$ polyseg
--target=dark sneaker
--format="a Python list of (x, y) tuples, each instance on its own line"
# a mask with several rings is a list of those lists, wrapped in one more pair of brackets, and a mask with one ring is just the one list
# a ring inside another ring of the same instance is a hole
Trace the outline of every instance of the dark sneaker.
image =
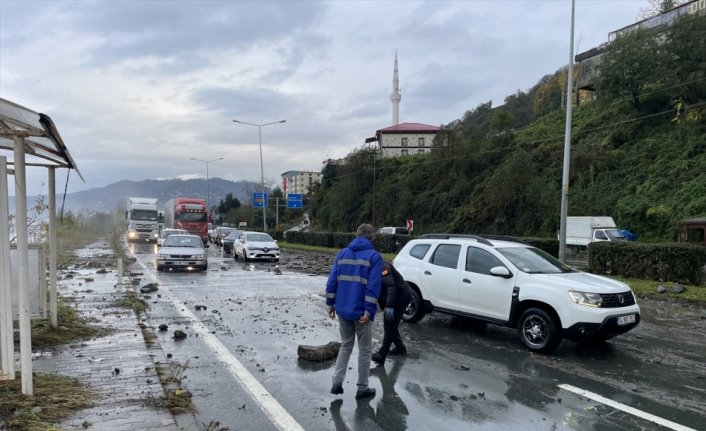
[(336, 385), (334, 384), (331, 388), (330, 393), (335, 395), (339, 395), (344, 393), (344, 389), (343, 391), (342, 385)]
[(372, 361), (373, 361), (379, 365), (383, 365), (385, 361), (385, 357), (379, 352), (376, 352), (372, 354)]
[(392, 356), (405, 356), (407, 355), (407, 351), (406, 347), (395, 346), (390, 350), (388, 354)]
[(355, 398), (359, 400), (362, 399), (370, 398), (374, 397), (376, 393), (375, 389), (371, 388), (365, 388), (367, 389), (358, 390), (356, 394)]

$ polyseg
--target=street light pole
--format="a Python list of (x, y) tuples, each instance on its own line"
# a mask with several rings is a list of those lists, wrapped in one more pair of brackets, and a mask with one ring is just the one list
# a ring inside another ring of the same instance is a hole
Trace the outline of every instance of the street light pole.
[(282, 120), (268, 123), (258, 124), (250, 123), (237, 120), (232, 120), (233, 122), (241, 124), (253, 126), (258, 128), (259, 146), (260, 159), (261, 169), (261, 179), (262, 195), (263, 203), (262, 201), (263, 223), (263, 232), (267, 231), (266, 217), (265, 198), (265, 188), (264, 175), (263, 160), (262, 151), (261, 128), (263, 127), (276, 124), (285, 123), (287, 120)]
[(207, 194), (207, 199), (206, 201), (207, 211), (210, 212), (210, 197), (209, 176), (209, 163), (221, 160), (223, 159), (221, 156), (220, 158), (209, 160), (202, 160), (195, 158), (189, 158), (192, 160), (205, 163), (206, 165), (206, 174)]

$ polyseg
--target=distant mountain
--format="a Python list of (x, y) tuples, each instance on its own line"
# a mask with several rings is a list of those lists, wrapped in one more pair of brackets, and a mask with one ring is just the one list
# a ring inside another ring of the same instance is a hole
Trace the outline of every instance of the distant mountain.
[[(70, 211), (74, 213), (85, 212), (110, 212), (117, 208), (126, 208), (126, 198), (133, 196), (157, 198), (161, 204), (175, 197), (190, 197), (206, 199), (208, 193), (210, 206), (216, 205), (230, 193), (244, 204), (250, 201), (252, 192), (260, 191), (260, 184), (243, 180), (235, 182), (218, 178), (209, 178), (208, 185), (205, 179), (193, 179), (189, 180), (173, 179), (164, 180), (122, 181), (102, 187), (67, 194), (64, 204), (64, 211)], [(57, 207), (61, 209), (63, 194), (57, 194)], [(28, 196), (28, 207), (36, 201), (36, 196)], [(10, 196), (10, 212), (14, 212), (14, 198)]]

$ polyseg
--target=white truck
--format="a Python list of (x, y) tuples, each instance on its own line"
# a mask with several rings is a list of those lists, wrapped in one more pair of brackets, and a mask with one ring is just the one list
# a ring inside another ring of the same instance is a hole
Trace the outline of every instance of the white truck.
[(617, 227), (612, 217), (606, 216), (576, 216), (574, 217), (567, 217), (566, 228), (566, 244), (572, 251), (576, 252), (587, 249), (588, 244), (601, 241), (627, 241), (622, 233)]
[(156, 243), (159, 237), (160, 231), (160, 226), (163, 225), (163, 215), (160, 222), (160, 212), (158, 209), (158, 199), (154, 198), (128, 197), (127, 202), (126, 219), (128, 224), (127, 229), (127, 237), (128, 241), (137, 241), (142, 240)]

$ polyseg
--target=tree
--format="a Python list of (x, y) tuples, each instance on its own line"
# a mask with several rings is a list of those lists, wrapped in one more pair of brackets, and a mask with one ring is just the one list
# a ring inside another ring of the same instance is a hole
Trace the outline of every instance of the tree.
[(696, 103), (706, 99), (706, 37), (706, 16), (688, 15), (676, 20), (668, 31), (664, 45), (665, 61), (665, 74), (672, 83), (681, 85), (674, 85), (673, 98), (682, 100), (687, 103)]
[(221, 200), (218, 206), (218, 212), (221, 214), (227, 214), (232, 209), (236, 209), (240, 207), (242, 203), (238, 199), (234, 197), (232, 193), (228, 193), (225, 198), (226, 199)]
[(648, 6), (640, 9), (638, 16), (638, 20), (643, 20), (660, 14), (668, 11), (679, 5), (684, 3), (686, 0), (647, 0)]
[(645, 87), (658, 82), (663, 78), (664, 64), (663, 58), (660, 54), (662, 49), (654, 32), (647, 30), (639, 29), (616, 40), (610, 44), (601, 59), (600, 74), (597, 80), (596, 89), (599, 96), (608, 99), (619, 97), (630, 97), (635, 110), (641, 110), (641, 96)]

